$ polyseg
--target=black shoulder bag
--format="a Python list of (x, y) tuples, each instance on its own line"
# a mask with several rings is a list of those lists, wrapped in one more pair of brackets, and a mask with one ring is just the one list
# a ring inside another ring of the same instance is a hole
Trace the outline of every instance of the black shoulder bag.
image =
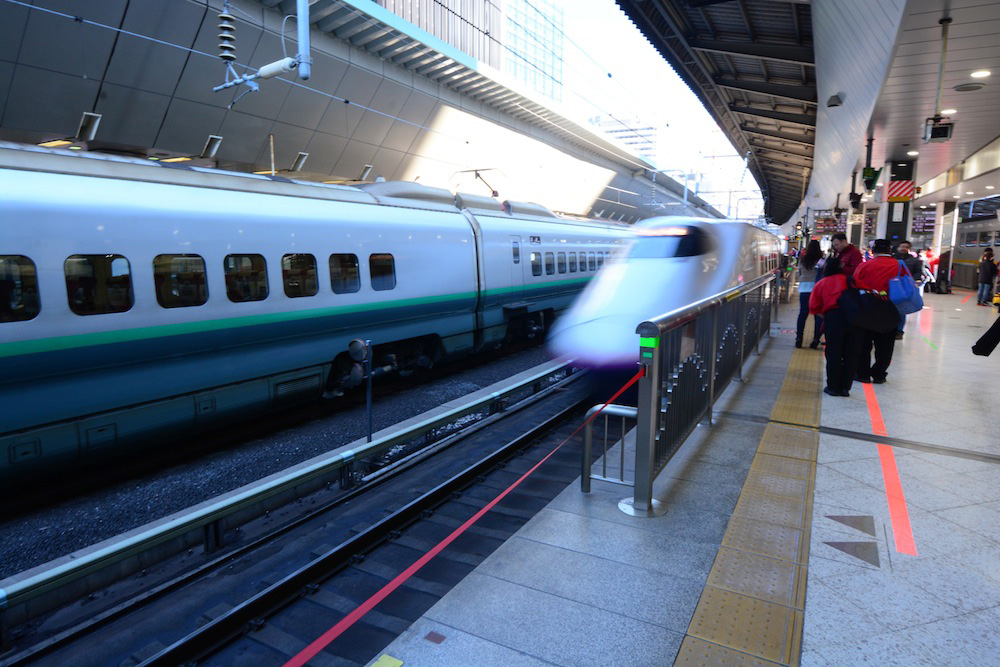
[(885, 333), (895, 328), (899, 322), (899, 313), (895, 305), (885, 296), (869, 291), (862, 291), (858, 289), (852, 277), (847, 277), (847, 286), (838, 299), (838, 306), (850, 326), (878, 333)]

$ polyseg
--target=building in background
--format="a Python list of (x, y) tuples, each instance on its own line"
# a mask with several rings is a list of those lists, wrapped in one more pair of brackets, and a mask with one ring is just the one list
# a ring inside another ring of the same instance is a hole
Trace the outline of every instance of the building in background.
[(634, 116), (619, 118), (607, 116), (598, 116), (588, 119), (591, 125), (630, 148), (638, 155), (654, 164), (658, 164), (658, 154), (660, 150), (660, 128)]

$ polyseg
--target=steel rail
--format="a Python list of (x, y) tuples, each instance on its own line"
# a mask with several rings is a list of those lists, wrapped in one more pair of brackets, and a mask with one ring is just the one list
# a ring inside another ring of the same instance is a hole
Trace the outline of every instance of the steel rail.
[(224, 647), (234, 638), (262, 625), (264, 620), (315, 589), (317, 585), (375, 548), (435, 507), (448, 499), (508, 458), (532, 440), (551, 430), (581, 407), (581, 403), (576, 403), (563, 409), (497, 449), (461, 472), (304, 566), (287, 575), (264, 590), (209, 622), (142, 662), (138, 667), (151, 667), (165, 665), (191, 664)]
[(218, 533), (210, 528), (228, 517), (261, 505), (269, 499), (288, 493), (311, 481), (330, 476), (352, 462), (381, 453), (399, 444), (411, 441), (437, 428), (493, 405), (531, 385), (539, 389), (542, 382), (566, 370), (572, 362), (565, 362), (552, 365), (505, 388), (459, 406), (357, 447), (346, 445), (304, 464), (238, 490), (220, 500), (207, 503), (99, 549), (79, 556), (21, 580), (16, 575), (0, 582), (0, 632), (2, 632), (12, 610), (94, 574), (176, 539), (181, 539), (195, 531), (203, 531), (207, 537)]

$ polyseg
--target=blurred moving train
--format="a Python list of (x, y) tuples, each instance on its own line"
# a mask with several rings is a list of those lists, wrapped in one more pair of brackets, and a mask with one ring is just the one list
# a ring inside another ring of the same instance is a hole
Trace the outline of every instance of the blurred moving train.
[[(955, 286), (976, 289), (978, 285), (978, 264), (985, 250), (992, 247), (996, 255), (1000, 255), (1000, 219), (994, 217), (958, 224), (955, 242), (953, 250), (953, 268), (955, 272), (952, 282)], [(943, 253), (947, 248), (942, 248)]]
[(750, 281), (778, 267), (780, 248), (779, 237), (746, 223), (677, 217), (649, 218), (633, 225), (636, 236), (617, 261), (606, 267), (584, 290), (573, 305), (554, 325), (549, 336), (549, 347), (557, 354), (573, 355), (583, 365), (612, 372), (635, 369), (639, 351), (636, 328), (640, 323)]
[(335, 394), (361, 381), (360, 369), (346, 351), (352, 338), (371, 339), (375, 366), (404, 373), (443, 360), (494, 348), (515, 337), (540, 335), (631, 233), (625, 225), (562, 218), (537, 205), (508, 202), (405, 183), (381, 183), (359, 188), (292, 181), (287, 179), (0, 143), (0, 481), (25, 478), (75, 462), (108, 457), (250, 416), (324, 391)]

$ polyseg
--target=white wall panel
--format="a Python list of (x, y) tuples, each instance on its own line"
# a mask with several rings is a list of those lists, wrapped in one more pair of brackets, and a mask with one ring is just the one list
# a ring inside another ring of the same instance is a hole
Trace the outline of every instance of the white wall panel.
[[(816, 209), (833, 207), (838, 192), (845, 193), (849, 187), (850, 176), (857, 163), (859, 146), (863, 148), (871, 116), (888, 71), (905, 4), (904, 0), (883, 0), (873, 3), (866, 0), (824, 0), (812, 4), (813, 29), (816, 61), (818, 106), (814, 169), (803, 207), (793, 221), (803, 214), (806, 206)], [(842, 98), (844, 105), (831, 108), (826, 106), (827, 99), (836, 94)]]

